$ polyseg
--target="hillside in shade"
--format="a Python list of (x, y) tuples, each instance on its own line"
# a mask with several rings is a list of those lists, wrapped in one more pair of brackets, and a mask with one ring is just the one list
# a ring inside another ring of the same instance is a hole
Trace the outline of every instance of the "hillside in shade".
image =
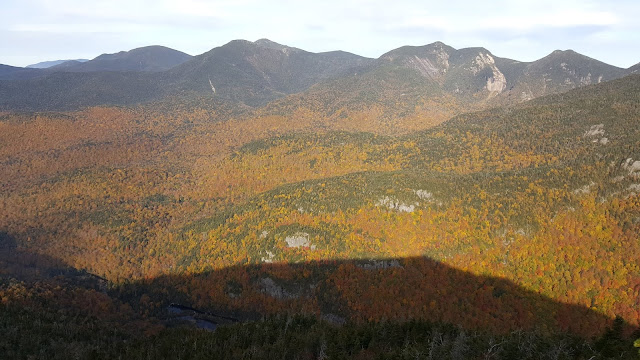
[[(103, 278), (68, 267), (58, 260), (38, 254), (16, 249), (14, 239), (0, 233), (0, 270), (15, 277), (8, 282), (0, 277), (1, 310), (0, 327), (5, 335), (0, 341), (4, 355), (11, 357), (39, 357), (41, 349), (46, 348), (51, 359), (64, 359), (71, 355), (105, 358), (153, 358), (204, 357), (215, 351), (222, 358), (232, 358), (242, 353), (258, 358), (270, 358), (277, 353), (293, 357), (323, 352), (342, 357), (381, 355), (395, 357), (407, 352), (406, 339), (416, 342), (409, 350), (417, 354), (427, 351), (445, 356), (470, 356), (474, 353), (500, 354), (522, 358), (557, 355), (568, 357), (607, 358), (611, 356), (633, 359), (629, 341), (624, 336), (631, 328), (619, 319), (614, 321), (585, 307), (556, 302), (501, 279), (473, 275), (425, 258), (389, 259), (370, 261), (345, 261), (234, 267), (192, 276), (164, 276), (115, 288), (107, 287)], [(220, 283), (228, 291), (240, 291), (258, 301), (232, 310), (208, 306), (198, 309), (180, 304), (195, 304), (183, 290), (185, 282), (215, 287)], [(367, 312), (392, 312), (400, 316), (412, 318), (411, 322), (366, 321), (349, 321), (337, 314), (353, 306), (365, 306)], [(259, 312), (278, 312), (279, 306), (290, 313), (300, 308), (307, 314), (310, 297), (315, 297), (324, 314), (319, 318), (308, 315), (271, 315), (258, 320)], [(594, 333), (594, 327), (609, 329), (596, 340), (585, 342), (577, 334)], [(363, 294), (355, 299), (341, 299), (347, 285)], [(428, 305), (428, 316), (423, 320), (415, 313), (419, 301)], [(190, 328), (196, 324), (216, 329), (214, 333)], [(428, 340), (441, 335), (450, 339), (437, 344)], [(563, 329), (563, 333), (549, 333), (548, 325)], [(295, 286), (282, 287), (281, 283), (290, 283), (291, 276), (297, 279)], [(317, 342), (318, 336), (326, 338), (323, 346)]]

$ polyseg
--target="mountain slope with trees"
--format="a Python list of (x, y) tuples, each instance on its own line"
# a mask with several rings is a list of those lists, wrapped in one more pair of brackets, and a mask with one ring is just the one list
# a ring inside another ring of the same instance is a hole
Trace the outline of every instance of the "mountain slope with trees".
[[(434, 111), (432, 122), (438, 123), (459, 112), (501, 105), (509, 105), (545, 95), (621, 77), (632, 72), (632, 69), (620, 69), (570, 51), (557, 51), (539, 60), (529, 63), (500, 58), (481, 48), (456, 49), (439, 42), (419, 47), (406, 46), (390, 51), (375, 60), (340, 51), (313, 53), (261, 39), (255, 42), (236, 40), (195, 57), (164, 47), (152, 46), (114, 54), (105, 54), (84, 63), (69, 62), (47, 69), (4, 68), (0, 72), (0, 110), (72, 110), (87, 106), (106, 105), (129, 105), (161, 100), (166, 97), (210, 96), (242, 106), (258, 107), (291, 94), (298, 94), (276, 106), (307, 108), (316, 104), (296, 104), (302, 96), (320, 104), (324, 117), (333, 118), (346, 116), (363, 118), (401, 118), (424, 117)], [(146, 74), (102, 74), (106, 71), (151, 72)], [(83, 90), (63, 95), (53, 95), (62, 88)], [(90, 72), (80, 77), (74, 72)], [(108, 96), (117, 92), (120, 96)]]
[[(82, 108), (100, 82), (120, 84), (121, 92), (103, 86), (99, 96), (130, 105), (85, 107), (80, 110), (36, 112), (2, 110), (0, 116), (0, 327), (6, 335), (0, 346), (18, 357), (112, 357), (164, 356), (175, 352), (196, 358), (217, 350), (229, 357), (267, 357), (275, 350), (270, 344), (296, 341), (282, 351), (295, 356), (316, 358), (323, 354), (359, 358), (381, 353), (389, 358), (420, 356), (481, 357), (633, 358), (632, 342), (640, 325), (640, 166), (640, 75), (634, 74), (611, 80), (623, 71), (570, 52), (555, 53), (543, 62), (523, 63), (496, 57), (481, 48), (455, 50), (443, 44), (401, 48), (373, 61), (345, 53), (312, 54), (265, 40), (229, 43), (164, 72), (58, 73), (24, 82), (0, 82), (0, 93), (17, 103), (21, 84), (30, 83), (32, 101)], [(546, 74), (549, 94), (526, 101), (505, 98), (525, 82), (508, 82), (524, 72)], [(219, 326), (211, 335), (196, 328), (203, 324)], [(147, 97), (144, 104), (126, 95), (134, 93)], [(59, 89), (45, 97), (39, 92), (48, 87)], [(279, 97), (260, 108), (255, 104)]]

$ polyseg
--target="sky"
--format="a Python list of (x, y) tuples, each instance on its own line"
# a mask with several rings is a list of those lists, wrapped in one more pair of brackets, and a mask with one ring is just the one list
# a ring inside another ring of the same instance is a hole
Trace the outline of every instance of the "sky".
[(112, 53), (149, 45), (163, 45), (193, 55), (197, 55), (236, 39), (254, 40), (265, 38), (287, 45), (315, 52), (342, 50), (369, 57), (378, 57), (386, 52), (404, 45), (422, 45), (440, 41), (456, 48), (483, 46), (495, 55), (522, 61), (534, 61), (558, 49), (571, 49), (610, 64), (625, 68), (640, 62), (640, 0), (478, 0), (474, 1), (454, 0), (268, 0), (178, 0), (0, 0), (0, 64), (23, 66), (47, 60), (93, 58), (103, 53)]

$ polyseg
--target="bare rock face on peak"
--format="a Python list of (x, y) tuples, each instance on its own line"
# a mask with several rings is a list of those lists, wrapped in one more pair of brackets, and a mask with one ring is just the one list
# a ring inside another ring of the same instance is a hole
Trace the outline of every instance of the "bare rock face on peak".
[(517, 74), (525, 67), (524, 63), (495, 56), (485, 48), (467, 48), (458, 50), (440, 42), (424, 46), (418, 47), (403, 47), (392, 51), (383, 55), (380, 60), (385, 61), (416, 70), (425, 78), (436, 82), (443, 91), (463, 97), (475, 97), (490, 98), (502, 93), (512, 86)]
[(394, 64), (411, 68), (419, 72), (424, 77), (438, 81), (443, 79), (451, 66), (449, 60), (456, 50), (440, 42), (437, 42), (432, 44), (418, 47), (410, 46), (405, 46), (389, 52), (382, 55), (379, 59)]
[(280, 114), (300, 107), (333, 123), (343, 123), (342, 128), (350, 129), (349, 119), (368, 123), (370, 131), (377, 131), (384, 127), (384, 132), (392, 133), (403, 128), (422, 128), (432, 126), (463, 112), (479, 110), (502, 105), (513, 105), (545, 95), (567, 91), (579, 87), (624, 77), (629, 71), (606, 64), (571, 51), (557, 51), (539, 60), (532, 62), (524, 62), (500, 57), (481, 47), (456, 49), (441, 42), (436, 42), (422, 46), (404, 46), (383, 54), (371, 66), (353, 74), (317, 84), (306, 91), (277, 100), (264, 109), (261, 113)]
[(422, 76), (439, 84), (443, 90), (456, 94), (486, 98), (512, 96), (517, 92), (521, 100), (527, 100), (535, 97), (614, 79), (626, 75), (627, 71), (598, 61), (572, 51), (557, 51), (539, 60), (527, 63), (498, 57), (483, 48), (467, 48), (458, 50), (439, 42), (420, 47), (403, 47), (382, 55), (380, 60), (413, 69)]

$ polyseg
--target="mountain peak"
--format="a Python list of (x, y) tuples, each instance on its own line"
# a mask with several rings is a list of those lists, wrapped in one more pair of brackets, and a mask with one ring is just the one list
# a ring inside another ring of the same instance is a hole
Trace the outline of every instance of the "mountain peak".
[(265, 38), (264, 38), (257, 40), (253, 43), (261, 47), (271, 49), (277, 50), (285, 52), (292, 51), (301, 51), (303, 50), (297, 48), (291, 47), (284, 45), (278, 43)]
[(254, 44), (265, 47), (270, 47), (279, 48), (286, 47), (286, 46), (270, 40), (266, 38), (262, 38), (255, 41), (254, 40)]
[(585, 56), (571, 49), (562, 50), (558, 49), (556, 50), (549, 54), (551, 55), (560, 56), (565, 55), (563, 56), (574, 55), (578, 55)]
[(243, 45), (254, 44), (254, 43), (248, 40), (242, 39), (236, 39), (228, 42), (228, 43), (222, 46), (231, 45)]
[(454, 48), (440, 41), (435, 41), (435, 42), (425, 45), (425, 47), (430, 48), (449, 48), (454, 49)]
[(532, 64), (537, 63), (545, 64), (551, 63), (557, 65), (556, 62), (561, 61), (568, 63), (573, 63), (574, 66), (578, 68), (586, 68), (590, 66), (595, 65), (599, 67), (608, 67), (612, 68), (616, 70), (623, 70), (623, 69), (607, 64), (582, 54), (570, 49), (565, 50), (556, 50), (552, 52), (548, 55), (532, 63)]
[(426, 54), (448, 52), (456, 50), (452, 48), (443, 43), (438, 41), (427, 45), (417, 46), (411, 46), (409, 45), (400, 47), (390, 51), (380, 56), (380, 60), (381, 59), (389, 61), (394, 61), (398, 59), (403, 59), (408, 57), (412, 57), (416, 56), (421, 57)]
[[(614, 79), (640, 69), (640, 64), (628, 69), (619, 69), (569, 50), (555, 50), (544, 58), (531, 62), (523, 62), (497, 57), (482, 46), (456, 49), (440, 41), (420, 46), (405, 46), (392, 50), (375, 60), (339, 51), (315, 53), (280, 44), (264, 37), (254, 41), (234, 40), (195, 57), (161, 46), (149, 46), (111, 54), (105, 54), (85, 63), (71, 61), (47, 71), (7, 67), (0, 70), (0, 79), (28, 79), (55, 74), (70, 83), (80, 81), (90, 90), (98, 77), (108, 77), (117, 91), (127, 87), (136, 87), (128, 98), (136, 97), (143, 99), (171, 92), (193, 91), (204, 94), (214, 92), (216, 97), (256, 106), (286, 95), (302, 91), (317, 83), (344, 77), (350, 88), (359, 88), (358, 81), (363, 83), (362, 89), (390, 87), (393, 91), (403, 89), (396, 96), (405, 96), (412, 86), (416, 95), (435, 91), (449, 94), (469, 100), (497, 98), (499, 94), (506, 94), (497, 100), (511, 101), (508, 97), (526, 100), (549, 93), (564, 91), (577, 87)], [(113, 72), (83, 77), (75, 74), (60, 75), (74, 72)], [(160, 72), (172, 69), (160, 75), (133, 75), (129, 72)], [(156, 94), (147, 91), (133, 92), (143, 88), (142, 83), (148, 83)], [(56, 92), (43, 88), (42, 93)], [(127, 72), (126, 76), (114, 72)], [(24, 99), (15, 95), (16, 101)]]

